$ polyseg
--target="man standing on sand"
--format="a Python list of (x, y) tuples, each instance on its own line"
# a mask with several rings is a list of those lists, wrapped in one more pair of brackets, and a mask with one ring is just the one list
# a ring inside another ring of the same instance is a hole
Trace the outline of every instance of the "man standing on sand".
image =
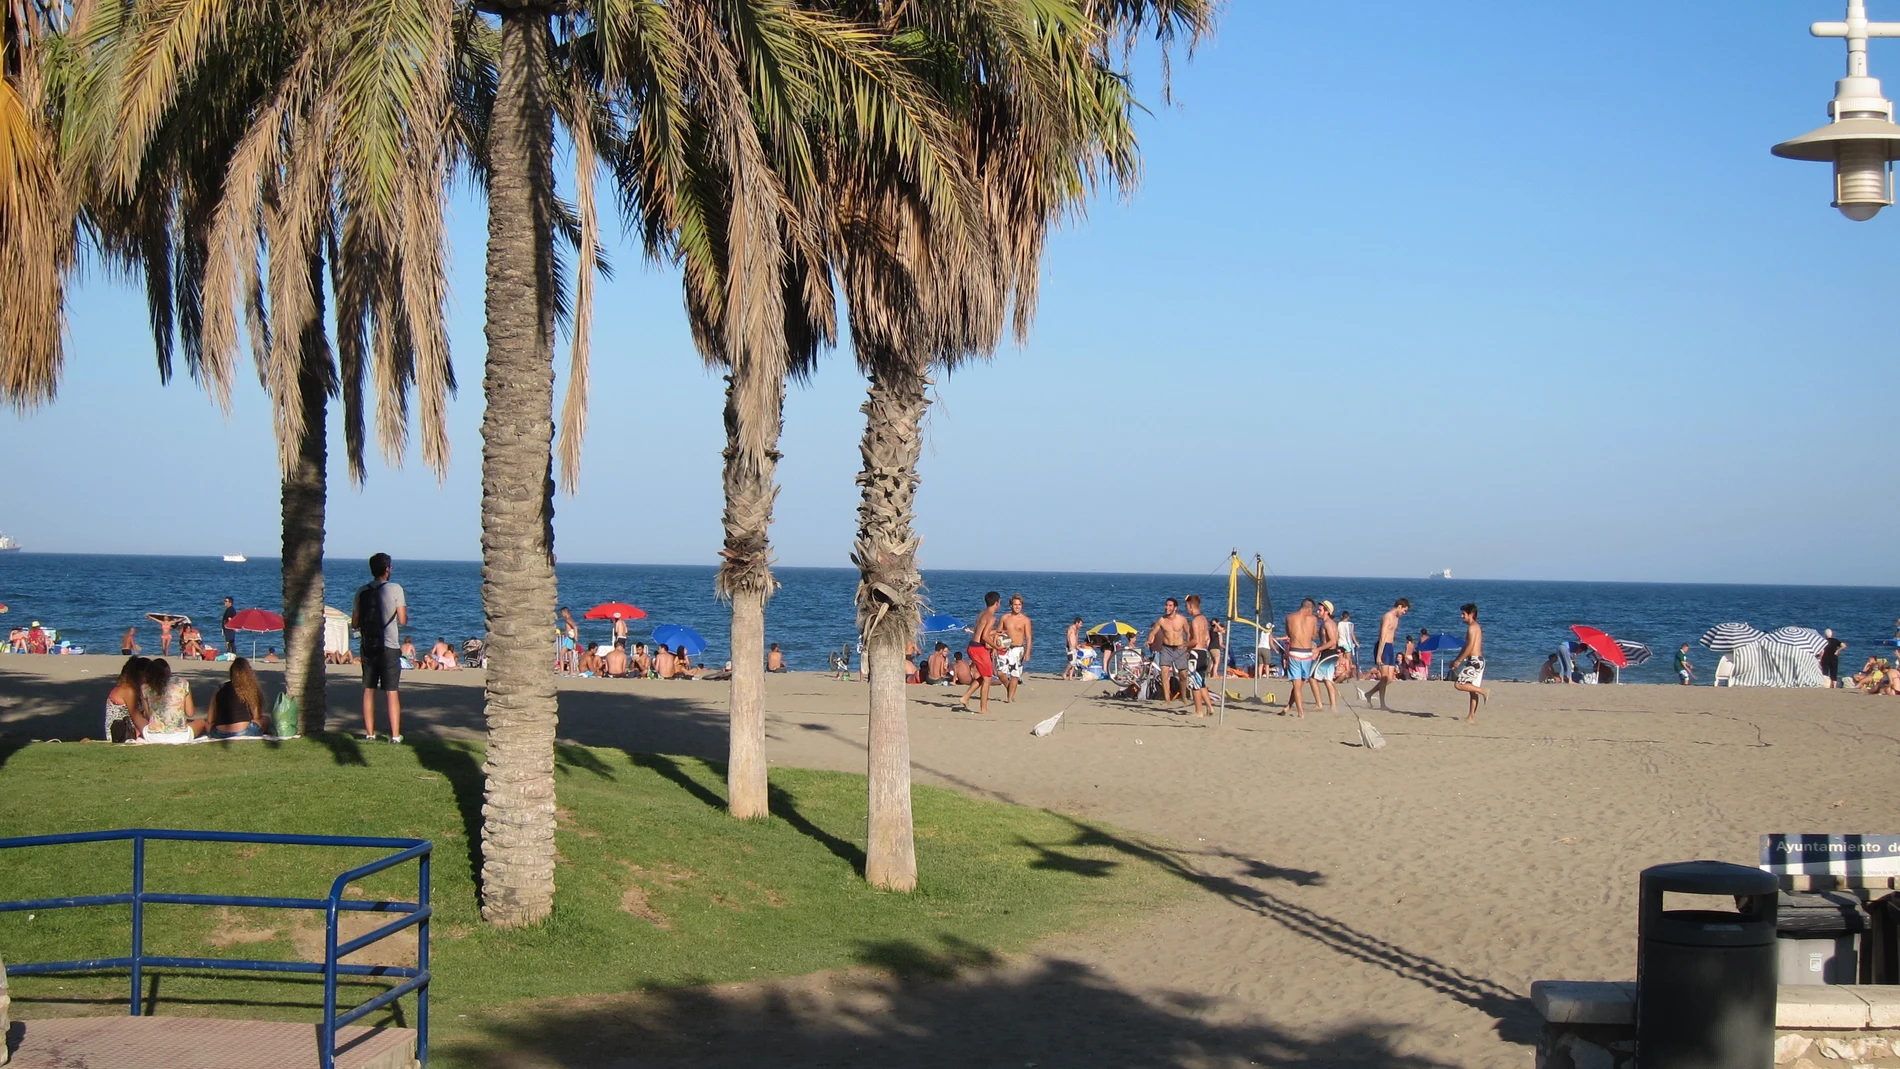
[(991, 683), (995, 674), (993, 655), (998, 636), (996, 624), (996, 607), (1000, 600), (1000, 594), (994, 591), (985, 593), (984, 606), (975, 623), (967, 650), (971, 668), (971, 681), (958, 703), (965, 711), (969, 711), (968, 701), (972, 695), (980, 693), (978, 714), (988, 715), (988, 701)]
[(226, 652), (236, 655), (236, 632), (232, 625), (232, 620), (237, 615), (232, 597), (226, 596), (223, 600), (223, 606), (221, 622)]
[[(1319, 623), (1314, 611), (1314, 601), (1310, 598), (1303, 598), (1297, 611), (1287, 616), (1285, 630), (1287, 643), (1286, 660), (1286, 671), (1291, 693), (1286, 709), (1295, 710), (1297, 718), (1305, 718), (1305, 708), (1302, 692), (1302, 682), (1311, 687), (1317, 658), (1317, 639)], [(1315, 688), (1315, 699), (1317, 704), (1317, 688)]]
[(360, 588), (355, 595), (352, 625), (361, 634), (361, 658), (364, 689), (362, 703), (365, 741), (374, 741), (374, 694), (379, 691), (384, 693), (391, 743), (402, 743), (399, 695), (401, 628), (408, 623), (405, 594), (402, 587), (389, 580), (392, 562), (388, 553), (377, 553), (368, 560), (373, 581)]
[(1065, 637), (1065, 666), (1063, 677), (1066, 680), (1075, 679), (1079, 673), (1077, 653), (1082, 644), (1083, 618), (1077, 615), (1067, 629)]
[(1025, 666), (1031, 655), (1033, 646), (1033, 622), (1024, 612), (1024, 598), (1019, 594), (1013, 594), (1009, 601), (1009, 611), (1000, 618), (999, 628), (1010, 639), (1010, 646), (1001, 653), (1000, 673), (1005, 689), (1005, 700), (1013, 704), (1016, 691), (1021, 681)]
[(1377, 696), (1381, 709), (1387, 708), (1385, 697), (1390, 683), (1398, 679), (1399, 649), (1397, 642), (1397, 633), (1400, 620), (1410, 609), (1409, 599), (1401, 597), (1395, 601), (1393, 608), (1382, 616), (1374, 660), (1375, 670), (1379, 681), (1370, 691), (1360, 690), (1361, 702), (1370, 702), (1372, 697)]
[(1484, 663), (1482, 629), (1478, 621), (1478, 607), (1474, 602), (1461, 606), (1461, 617), (1467, 628), (1464, 644), (1458, 655), (1448, 667), (1447, 672), (1454, 680), (1454, 689), (1468, 694), (1470, 703), (1467, 723), (1475, 723), (1480, 700), (1488, 700), (1488, 692), (1483, 686)]
[(138, 654), (140, 649), (136, 641), (136, 626), (129, 628), (122, 638), (122, 656), (130, 657)]
[(1317, 606), (1317, 616), (1320, 627), (1318, 659), (1315, 663), (1313, 679), (1323, 687), (1326, 697), (1323, 702), (1316, 691), (1315, 698), (1322, 708), (1337, 708), (1338, 700), (1336, 686), (1334, 682), (1341, 656), (1339, 625), (1333, 617), (1334, 605), (1328, 600), (1321, 600)]
[[(1186, 618), (1178, 614), (1178, 602), (1173, 598), (1166, 598), (1163, 613), (1153, 624), (1147, 636), (1146, 643), (1161, 670), (1161, 690), (1164, 703), (1173, 697), (1171, 686), (1174, 673), (1181, 673), (1184, 683), (1188, 667), (1187, 652), (1189, 636), (1189, 626)], [(1186, 703), (1185, 686), (1179, 697)]]
[[(1202, 613), (1202, 602), (1199, 594), (1189, 594), (1185, 600), (1189, 626), (1187, 688), (1191, 694), (1193, 716), (1205, 717), (1210, 715), (1207, 682), (1214, 670), (1213, 648), (1215, 644), (1209, 618)], [(1199, 685), (1194, 682), (1198, 675)]]
[(1690, 662), (1688, 656), (1690, 647), (1687, 643), (1683, 643), (1675, 655), (1674, 662), (1680, 685), (1691, 685), (1693, 677), (1693, 666)]

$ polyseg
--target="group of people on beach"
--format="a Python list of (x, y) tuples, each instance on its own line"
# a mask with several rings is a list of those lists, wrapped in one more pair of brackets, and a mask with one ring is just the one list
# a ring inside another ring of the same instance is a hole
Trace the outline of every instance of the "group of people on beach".
[(202, 711), (196, 706), (188, 680), (175, 674), (168, 660), (134, 656), (128, 658), (105, 702), (104, 737), (113, 743), (174, 744), (194, 742), (201, 738), (222, 739), (257, 738), (270, 734), (270, 722), (256, 674), (248, 658), (239, 657), (231, 660), (228, 675)]

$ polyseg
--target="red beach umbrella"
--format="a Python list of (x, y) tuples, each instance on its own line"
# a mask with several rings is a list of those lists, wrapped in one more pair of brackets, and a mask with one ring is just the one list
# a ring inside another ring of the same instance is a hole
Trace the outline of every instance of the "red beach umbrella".
[(253, 632), (274, 632), (284, 630), (284, 620), (279, 614), (258, 608), (249, 608), (236, 613), (230, 621), (231, 630)]
[(1628, 667), (1628, 657), (1611, 636), (1601, 630), (1581, 625), (1574, 625), (1571, 629), (1585, 645), (1589, 647), (1597, 657), (1620, 668)]
[(591, 608), (584, 614), (584, 619), (597, 620), (620, 619), (637, 620), (647, 617), (645, 611), (630, 604), (615, 602), (610, 602), (597, 605)]

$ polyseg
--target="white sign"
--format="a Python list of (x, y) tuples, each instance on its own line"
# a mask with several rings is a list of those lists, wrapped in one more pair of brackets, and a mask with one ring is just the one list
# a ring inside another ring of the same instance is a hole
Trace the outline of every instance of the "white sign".
[(1900, 876), (1900, 836), (1867, 834), (1770, 834), (1761, 836), (1761, 869), (1780, 875), (1823, 875), (1882, 878)]

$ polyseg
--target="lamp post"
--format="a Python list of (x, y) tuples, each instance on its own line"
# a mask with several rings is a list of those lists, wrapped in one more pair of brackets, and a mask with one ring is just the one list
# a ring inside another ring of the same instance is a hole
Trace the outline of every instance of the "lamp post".
[(1772, 147), (1772, 153), (1783, 158), (1833, 163), (1834, 167), (1835, 206), (1850, 220), (1871, 220), (1881, 208), (1894, 203), (1892, 161), (1900, 157), (1900, 126), (1893, 122), (1894, 104), (1883, 97), (1879, 80), (1868, 76), (1866, 53), (1868, 39), (1900, 37), (1900, 22), (1869, 22), (1863, 0), (1848, 0), (1846, 21), (1812, 23), (1810, 31), (1814, 37), (1846, 38), (1848, 49), (1847, 76), (1836, 82), (1836, 93), (1828, 108), (1831, 121), (1817, 129)]

